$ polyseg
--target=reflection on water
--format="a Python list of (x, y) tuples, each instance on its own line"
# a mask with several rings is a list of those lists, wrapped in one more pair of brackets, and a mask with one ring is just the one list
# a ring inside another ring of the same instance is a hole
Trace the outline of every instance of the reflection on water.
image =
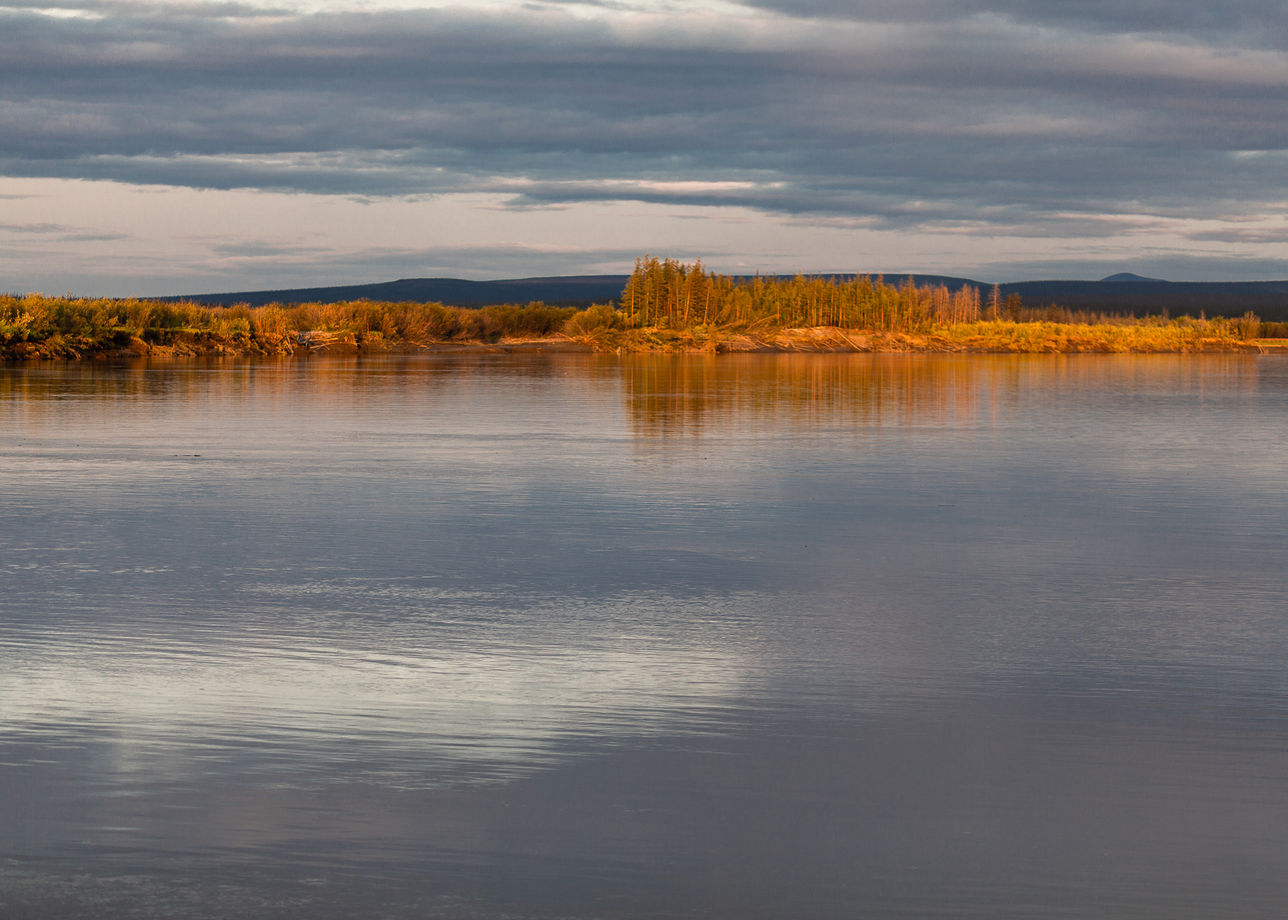
[(29, 365), (0, 370), (0, 915), (12, 917), (1279, 917), (1288, 897), (1286, 594), (1288, 363), (1271, 357), (572, 356), (468, 354), (284, 361)]
[(1156, 356), (1147, 359), (1099, 360), (1085, 356), (917, 355), (872, 355), (856, 359), (854, 355), (782, 354), (669, 359), (645, 356), (626, 359), (620, 366), (636, 434), (664, 437), (700, 433), (709, 426), (778, 424), (944, 426), (994, 422), (1029, 405), (1038, 405), (1060, 391), (1072, 393), (1079, 402), (1089, 394), (1132, 402), (1168, 393), (1194, 393), (1200, 400), (1209, 389), (1225, 397), (1257, 397), (1264, 366), (1241, 356), (1197, 362), (1188, 357)]
[(663, 360), (647, 357), (626, 360), (623, 369), (629, 409), (638, 434), (663, 438), (700, 433), (709, 426), (782, 424), (811, 425), (929, 424), (972, 417), (980, 410), (981, 383), (989, 401), (1013, 395), (1019, 365), (1013, 360), (999, 363), (986, 357), (978, 361), (882, 355), (857, 362), (845, 355), (755, 355)]

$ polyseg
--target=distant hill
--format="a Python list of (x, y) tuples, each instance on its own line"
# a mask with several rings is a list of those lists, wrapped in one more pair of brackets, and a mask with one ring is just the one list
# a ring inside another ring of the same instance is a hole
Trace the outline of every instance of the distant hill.
[(1141, 276), (1130, 272), (1120, 272), (1100, 279), (1101, 282), (1162, 282), (1164, 279), (1158, 279)]
[(464, 306), (542, 301), (548, 304), (580, 306), (617, 299), (625, 286), (628, 275), (589, 275), (585, 276), (543, 277), (489, 281), (474, 281), (451, 278), (404, 279), (388, 282), (339, 286), (184, 295), (161, 299), (189, 301), (214, 306), (245, 304), (256, 306), (272, 303), (291, 304), (315, 302), (337, 302), (363, 299), (392, 302), (441, 302), (449, 305)]
[[(1121, 272), (1099, 281), (1034, 281), (999, 284), (1002, 297), (1017, 293), (1028, 307), (1051, 304), (1106, 313), (1233, 316), (1252, 311), (1267, 321), (1288, 322), (1288, 281), (1244, 282), (1167, 282)], [(340, 286), (186, 295), (160, 299), (190, 301), (210, 305), (331, 302), (364, 299), (383, 301), (439, 302), (460, 307), (538, 301), (554, 305), (582, 306), (619, 299), (628, 275), (585, 275), (481, 281), (446, 278), (405, 279), (388, 282)], [(911, 275), (883, 274), (885, 282), (900, 285), (910, 277), (920, 284), (942, 284), (954, 290), (968, 284), (978, 287), (986, 298), (993, 285), (965, 278), (925, 274)], [(854, 273), (819, 273), (824, 277), (851, 279)]]
[(1288, 322), (1288, 281), (1244, 282), (1175, 282), (1140, 280), (1098, 281), (1038, 281), (1002, 284), (1002, 294), (1018, 293), (1027, 306), (1041, 306), (1053, 303), (1072, 309), (1139, 315), (1167, 314), (1173, 317), (1185, 315), (1238, 316), (1250, 311), (1267, 321)]

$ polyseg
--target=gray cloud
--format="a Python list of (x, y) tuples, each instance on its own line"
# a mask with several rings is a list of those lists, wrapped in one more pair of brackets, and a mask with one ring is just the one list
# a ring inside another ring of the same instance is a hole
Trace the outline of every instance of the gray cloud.
[(66, 232), (69, 228), (61, 224), (42, 222), (30, 222), (20, 224), (10, 223), (0, 224), (0, 231), (22, 235), (37, 235), (60, 234)]
[(1233, 228), (1189, 233), (1184, 234), (1186, 238), (1198, 241), (1204, 241), (1245, 244), (1283, 244), (1288, 246), (1288, 232), (1282, 229), (1274, 230), (1241, 229), (1237, 227)]
[(30, 222), (26, 223), (0, 223), (0, 233), (6, 233), (22, 237), (31, 237), (54, 242), (100, 242), (127, 239), (128, 235), (119, 233), (109, 232), (88, 231), (63, 224), (43, 222)]
[(109, 232), (85, 232), (67, 234), (59, 238), (59, 242), (109, 242), (123, 240), (130, 238), (128, 234)]
[(628, 29), (566, 15), (553, 6), (492, 16), (451, 11), (276, 15), (242, 5), (91, 4), (99, 18), (56, 18), (0, 2), (0, 172), (9, 176), (87, 178), (208, 188), (253, 188), (373, 196), (500, 192), (517, 208), (608, 200), (747, 207), (780, 214), (833, 216), (875, 227), (1048, 235), (1103, 232), (1097, 214), (1215, 218), (1266, 213), (1288, 181), (1288, 158), (1270, 154), (1288, 149), (1288, 57), (1277, 5), (1247, 2), (1212, 8), (1200, 3), (998, 2), (764, 3), (783, 15), (767, 29), (735, 17), (720, 25), (681, 14)]
[(326, 247), (286, 244), (271, 240), (241, 240), (237, 242), (228, 242), (214, 241), (210, 246), (210, 252), (217, 257), (251, 260), (265, 258), (279, 260), (284, 257), (297, 260), (312, 258), (322, 256), (329, 257), (333, 251)]
[(1217, 4), (1195, 2), (1191, 0), (1138, 0), (1129, 4), (1114, 0), (860, 0), (745, 0), (747, 5), (792, 15), (883, 22), (952, 22), (981, 17), (997, 17), (1058, 28), (1071, 26), (1081, 31), (1192, 35), (1207, 40), (1232, 38), (1256, 42), (1284, 37), (1282, 5), (1272, 0), (1238, 0)]

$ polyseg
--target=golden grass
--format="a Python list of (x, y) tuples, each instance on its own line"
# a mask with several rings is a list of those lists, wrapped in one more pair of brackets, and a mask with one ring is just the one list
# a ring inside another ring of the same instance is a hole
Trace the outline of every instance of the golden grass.
[(928, 331), (906, 332), (829, 327), (761, 328), (697, 326), (682, 330), (654, 327), (632, 329), (604, 328), (582, 333), (576, 338), (600, 351), (637, 352), (667, 352), (684, 351), (731, 352), (768, 351), (843, 352), (1101, 353), (1176, 353), (1257, 350), (1256, 342), (1245, 337), (1234, 324), (1224, 320), (1182, 320), (1132, 325), (1040, 322), (984, 321), (936, 326)]
[(1233, 323), (1222, 319), (1197, 320), (1183, 319), (1163, 323), (1122, 325), (1074, 323), (987, 321), (939, 328), (933, 334), (953, 350), (996, 353), (1176, 353), (1238, 350), (1247, 340), (1244, 332)]

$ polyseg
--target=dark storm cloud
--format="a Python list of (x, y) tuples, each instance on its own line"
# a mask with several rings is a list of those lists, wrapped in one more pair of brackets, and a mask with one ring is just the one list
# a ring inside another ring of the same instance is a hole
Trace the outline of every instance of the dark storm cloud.
[(1287, 184), (1288, 80), (1279, 14), (1267, 4), (1146, 4), (901, 2), (865, 4), (761, 3), (782, 13), (769, 21), (688, 13), (617, 21), (573, 17), (555, 6), (511, 10), (502, 15), (439, 11), (293, 15), (239, 5), (95, 4), (95, 18), (54, 17), (0, 2), (0, 173), (11, 176), (92, 178), (206, 188), (258, 188), (370, 196), (500, 192), (517, 208), (609, 199), (749, 207), (784, 214), (835, 216), (877, 227), (953, 228), (1036, 235), (1078, 230), (1095, 214), (1213, 217), (1268, 212)]

